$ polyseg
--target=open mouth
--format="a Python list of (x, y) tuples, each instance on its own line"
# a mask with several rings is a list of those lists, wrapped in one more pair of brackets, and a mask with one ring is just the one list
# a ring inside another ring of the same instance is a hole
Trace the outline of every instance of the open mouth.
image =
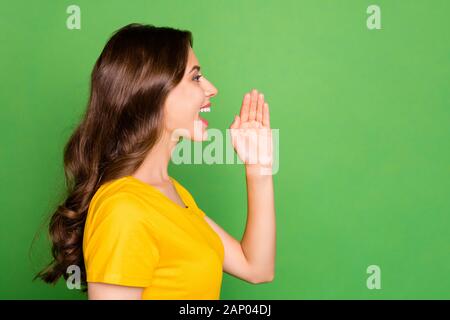
[[(210, 109), (211, 104), (209, 102), (208, 104), (202, 107), (199, 112), (202, 113), (207, 113), (211, 112), (211, 107)], [(204, 126), (208, 126), (208, 121), (205, 119), (199, 116), (199, 119), (206, 125)]]

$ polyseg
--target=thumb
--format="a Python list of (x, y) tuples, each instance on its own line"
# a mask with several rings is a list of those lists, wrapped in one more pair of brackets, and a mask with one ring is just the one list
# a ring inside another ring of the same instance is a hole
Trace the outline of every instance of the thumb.
[(237, 115), (235, 115), (235, 117), (230, 127), (231, 129), (235, 129), (239, 127), (240, 123), (240, 117)]

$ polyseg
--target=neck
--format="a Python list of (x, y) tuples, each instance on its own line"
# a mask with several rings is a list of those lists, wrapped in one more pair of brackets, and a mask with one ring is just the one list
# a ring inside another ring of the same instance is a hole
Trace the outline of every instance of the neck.
[(173, 149), (177, 146), (178, 140), (173, 139), (169, 134), (165, 133), (152, 148), (149, 152), (141, 165), (132, 175), (142, 181), (155, 184), (162, 183), (169, 181), (170, 179), (168, 171), (168, 168), (172, 153)]

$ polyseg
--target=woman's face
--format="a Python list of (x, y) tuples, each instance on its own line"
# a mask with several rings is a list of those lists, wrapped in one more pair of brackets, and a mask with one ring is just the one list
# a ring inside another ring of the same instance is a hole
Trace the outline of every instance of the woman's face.
[(165, 129), (176, 141), (180, 136), (188, 138), (194, 141), (204, 141), (207, 137), (206, 131), (208, 123), (201, 115), (207, 114), (199, 110), (210, 103), (210, 99), (219, 92), (202, 74), (199, 69), (199, 63), (191, 47), (189, 47), (189, 52), (187, 65), (184, 76), (180, 83), (170, 92), (165, 103), (164, 109)]

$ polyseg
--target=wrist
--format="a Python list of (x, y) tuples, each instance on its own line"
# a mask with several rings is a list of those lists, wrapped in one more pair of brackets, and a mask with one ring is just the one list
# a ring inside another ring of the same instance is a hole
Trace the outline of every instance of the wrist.
[(250, 164), (245, 164), (245, 171), (247, 176), (256, 177), (271, 177), (272, 175), (272, 166), (270, 165)]

